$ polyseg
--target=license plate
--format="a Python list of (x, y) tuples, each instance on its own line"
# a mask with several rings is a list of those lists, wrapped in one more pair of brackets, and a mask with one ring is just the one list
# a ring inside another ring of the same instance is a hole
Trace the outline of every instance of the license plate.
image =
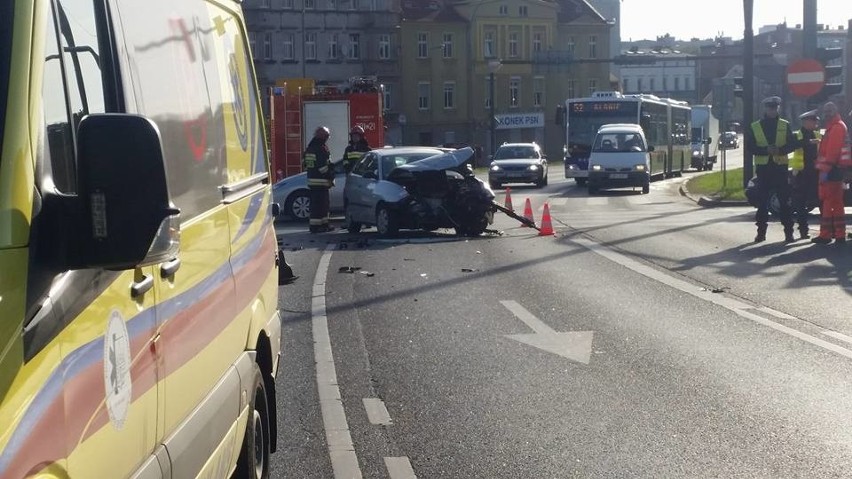
[(628, 177), (629, 176), (625, 173), (613, 173), (609, 175), (609, 178), (614, 179), (627, 179)]
[(508, 177), (513, 178), (520, 178), (525, 177), (525, 173), (523, 172), (509, 172), (507, 175)]

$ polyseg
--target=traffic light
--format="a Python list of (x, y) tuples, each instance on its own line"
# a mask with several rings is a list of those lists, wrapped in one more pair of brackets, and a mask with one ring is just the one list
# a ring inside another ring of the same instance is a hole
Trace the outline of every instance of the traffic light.
[(816, 48), (816, 59), (823, 65), (825, 72), (825, 84), (821, 91), (809, 99), (813, 102), (820, 102), (828, 100), (830, 96), (842, 93), (843, 87), (842, 81), (843, 67), (842, 62), (832, 62), (842, 57), (843, 53), (843, 49), (839, 47), (834, 47), (824, 48)]
[(734, 96), (738, 98), (742, 98), (743, 94), (743, 77), (735, 77), (733, 78), (734, 82)]

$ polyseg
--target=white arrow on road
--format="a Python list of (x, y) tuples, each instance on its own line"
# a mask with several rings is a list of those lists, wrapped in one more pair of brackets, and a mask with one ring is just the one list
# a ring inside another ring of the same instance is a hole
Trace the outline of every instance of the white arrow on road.
[(506, 335), (506, 337), (583, 364), (589, 364), (593, 339), (593, 331), (561, 332), (556, 332), (515, 301), (507, 300), (500, 303), (535, 332), (531, 334), (522, 334)]

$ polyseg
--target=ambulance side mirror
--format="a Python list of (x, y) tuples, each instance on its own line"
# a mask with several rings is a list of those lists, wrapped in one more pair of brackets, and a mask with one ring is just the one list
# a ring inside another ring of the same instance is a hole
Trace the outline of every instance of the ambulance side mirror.
[(177, 255), (179, 244), (179, 211), (170, 202), (163, 151), (159, 131), (154, 122), (142, 116), (125, 114), (93, 114), (82, 118), (78, 130), (78, 194), (80, 209), (80, 222), (75, 227), (77, 249), (69, 258), (71, 269), (88, 268), (103, 268), (117, 270), (131, 269), (137, 266), (165, 261)]

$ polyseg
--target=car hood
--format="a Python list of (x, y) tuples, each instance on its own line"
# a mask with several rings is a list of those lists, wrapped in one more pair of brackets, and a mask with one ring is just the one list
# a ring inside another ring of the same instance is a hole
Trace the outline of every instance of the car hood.
[(306, 183), (306, 172), (302, 172), (295, 175), (289, 176), (277, 182), (273, 185), (273, 189), (276, 189), (290, 185), (290, 184), (299, 183), (303, 184)]
[(398, 170), (413, 173), (427, 171), (435, 171), (455, 169), (467, 162), (473, 157), (474, 153), (473, 148), (468, 147), (439, 155), (434, 156), (396, 167), (392, 172)]
[(610, 167), (632, 167), (638, 164), (644, 164), (647, 159), (647, 152), (593, 152), (590, 157), (589, 161), (590, 165), (600, 165), (605, 168)]

